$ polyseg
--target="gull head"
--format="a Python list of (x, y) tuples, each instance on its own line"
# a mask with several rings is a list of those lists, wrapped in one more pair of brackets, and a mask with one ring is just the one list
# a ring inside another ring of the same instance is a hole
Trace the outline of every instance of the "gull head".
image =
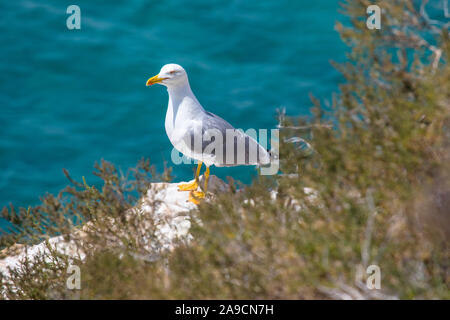
[(177, 86), (186, 84), (188, 81), (187, 73), (182, 66), (175, 64), (167, 64), (163, 66), (158, 74), (148, 79), (146, 85), (150, 86), (157, 83), (164, 85), (167, 87)]

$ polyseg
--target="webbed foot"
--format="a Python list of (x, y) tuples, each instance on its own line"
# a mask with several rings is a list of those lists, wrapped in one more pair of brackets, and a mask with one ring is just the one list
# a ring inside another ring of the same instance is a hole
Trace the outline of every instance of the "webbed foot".
[(178, 191), (192, 191), (197, 190), (198, 186), (198, 182), (194, 180), (194, 181), (189, 183), (183, 184), (179, 184), (178, 187)]
[(200, 203), (201, 199), (205, 198), (205, 193), (202, 191), (191, 191), (189, 195), (189, 201), (193, 203), (198, 205)]

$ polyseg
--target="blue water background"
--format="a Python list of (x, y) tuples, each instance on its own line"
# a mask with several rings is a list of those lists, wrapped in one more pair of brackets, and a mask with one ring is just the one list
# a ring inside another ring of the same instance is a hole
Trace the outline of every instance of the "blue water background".
[[(188, 72), (193, 91), (206, 109), (223, 117), (237, 128), (275, 128), (276, 108), (285, 107), (289, 115), (308, 115), (311, 104), (308, 96), (310, 92), (319, 97), (329, 99), (342, 78), (330, 65), (330, 60), (345, 61), (345, 48), (334, 28), (335, 22), (342, 18), (338, 12), (338, 2), (334, 0), (294, 1), (229, 0), (225, 1), (183, 1), (179, 0), (147, 1), (142, 0), (104, 1), (19, 0), (0, 2), (0, 208), (11, 203), (17, 206), (36, 205), (46, 192), (55, 193), (68, 184), (61, 170), (65, 167), (77, 181), (84, 175), (88, 182), (96, 182), (92, 174), (94, 162), (103, 158), (125, 169), (136, 164), (141, 157), (149, 157), (161, 172), (165, 160), (171, 165), (170, 155), (172, 147), (163, 128), (167, 104), (167, 92), (163, 86), (145, 87), (146, 80), (159, 71), (162, 65), (173, 62), (183, 65)], [(224, 178), (228, 175), (247, 183), (257, 172), (251, 167), (213, 169), (212, 173)], [(66, 7), (76, 3), (81, 9), (81, 30), (68, 30), (66, 26)], [(192, 178), (193, 166), (181, 165), (173, 168), (176, 181)]]

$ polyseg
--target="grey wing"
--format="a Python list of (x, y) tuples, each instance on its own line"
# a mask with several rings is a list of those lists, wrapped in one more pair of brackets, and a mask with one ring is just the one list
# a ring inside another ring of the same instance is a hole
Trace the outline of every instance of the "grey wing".
[(203, 130), (205, 131), (212, 128), (222, 130), (230, 129), (234, 129), (234, 127), (225, 120), (222, 118), (212, 113), (208, 112), (205, 112), (207, 116), (203, 118)]
[[(259, 144), (255, 139), (236, 129), (224, 119), (210, 112), (206, 112), (205, 116), (202, 117), (201, 136), (202, 136), (201, 153), (205, 156), (214, 159), (214, 165), (219, 166), (254, 165), (270, 163), (270, 156), (268, 151)], [(191, 146), (194, 147), (192, 144), (194, 135), (192, 132), (191, 139)]]

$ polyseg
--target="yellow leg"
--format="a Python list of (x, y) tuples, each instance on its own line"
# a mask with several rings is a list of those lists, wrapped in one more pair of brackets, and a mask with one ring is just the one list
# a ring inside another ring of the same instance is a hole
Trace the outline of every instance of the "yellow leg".
[(195, 204), (199, 204), (201, 198), (202, 200), (205, 196), (207, 191), (207, 187), (210, 173), (209, 167), (207, 167), (205, 172), (205, 176), (204, 191), (191, 191), (190, 195), (189, 196), (189, 201), (195, 203)]
[(179, 191), (192, 191), (197, 189), (198, 188), (199, 176), (202, 164), (199, 160), (196, 173), (194, 181), (190, 183), (178, 185)]
[(210, 172), (210, 171), (209, 167), (206, 167), (205, 176), (204, 191), (206, 194), (207, 190), (208, 183)]

